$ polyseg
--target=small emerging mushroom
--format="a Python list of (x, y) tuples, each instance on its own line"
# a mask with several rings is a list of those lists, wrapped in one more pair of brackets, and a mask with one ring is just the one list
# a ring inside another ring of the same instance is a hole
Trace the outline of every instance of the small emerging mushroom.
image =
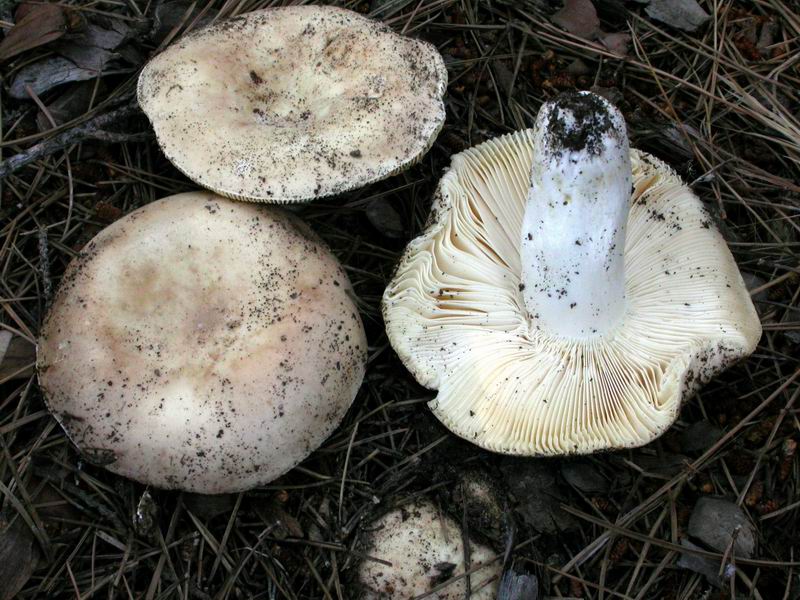
[(195, 182), (222, 195), (239, 199), (279, 203), (304, 201), (354, 189), (395, 174), (417, 161), (431, 146), (445, 119), (443, 99), (448, 78), (442, 57), (433, 45), (394, 33), (389, 27), (348, 10), (327, 6), (293, 6), (259, 10), (212, 25), (185, 36), (149, 62), (142, 71), (138, 86), (138, 102), (150, 119), (162, 149), (173, 164)]
[[(358, 573), (362, 600), (375, 600), (387, 598), (410, 599), (435, 590), (433, 597), (439, 600), (459, 600), (465, 597), (467, 587), (465, 566), (467, 561), (461, 527), (449, 517), (441, 514), (429, 501), (419, 501), (390, 512), (369, 526), (365, 550), (368, 557), (362, 562)], [(486, 545), (469, 542), (469, 554), (471, 598), (475, 600), (492, 600), (496, 598), (503, 561)]]
[(214, 494), (244, 490), (265, 483), (288, 471), (316, 449), (340, 422), (356, 395), (365, 371), (366, 339), (345, 272), (325, 245), (301, 221), (276, 208), (237, 203), (204, 191), (172, 196), (142, 207), (100, 232), (69, 266), (41, 331), (38, 348), (39, 379), (50, 410), (86, 458), (124, 476), (162, 488)]
[(409, 245), (382, 301), (388, 336), (395, 350), (420, 383), (439, 392), (430, 405), (437, 417), (455, 433), (487, 449), (517, 455), (555, 455), (643, 445), (663, 433), (675, 419), (682, 401), (724, 368), (753, 352), (761, 334), (761, 325), (732, 255), (699, 200), (667, 165), (647, 154), (629, 148), (623, 116), (601, 97), (588, 93), (569, 94), (542, 106), (534, 129), (503, 136), (456, 155), (440, 183), (426, 232)]

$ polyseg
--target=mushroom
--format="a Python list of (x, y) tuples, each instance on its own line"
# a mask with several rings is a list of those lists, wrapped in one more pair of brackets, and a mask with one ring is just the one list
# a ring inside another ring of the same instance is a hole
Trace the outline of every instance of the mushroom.
[(464, 465), (457, 465), (454, 469), (454, 484), (451, 488), (451, 500), (455, 506), (463, 507), (462, 513), (469, 523), (469, 529), (483, 534), (495, 539), (499, 539), (508, 523), (509, 517), (507, 510), (507, 504), (500, 499), (505, 497), (499, 486), (497, 481), (490, 477), (488, 473), (482, 470)]
[[(376, 600), (380, 598), (411, 599), (436, 589), (435, 599), (443, 600), (464, 599), (467, 589), (465, 572), (466, 556), (461, 527), (448, 516), (440, 514), (429, 501), (419, 501), (389, 512), (372, 524), (366, 538), (366, 552), (368, 556), (361, 564), (358, 571), (362, 600)], [(503, 562), (490, 547), (470, 541), (469, 554), (471, 599), (488, 600), (496, 598)]]
[(299, 202), (347, 191), (391, 176), (415, 163), (431, 146), (445, 119), (443, 98), (448, 78), (442, 57), (432, 44), (393, 33), (388, 27), (349, 10), (327, 6), (294, 6), (257, 10), (190, 33), (150, 61), (142, 71), (138, 85), (138, 102), (151, 121), (162, 149), (171, 162), (196, 183), (230, 198), (277, 203)]
[(455, 433), (489, 450), (516, 455), (559, 455), (640, 446), (656, 438), (674, 422), (682, 401), (719, 372), (755, 349), (762, 329), (732, 255), (698, 198), (665, 163), (643, 152), (629, 149), (623, 116), (605, 100), (591, 93), (576, 93), (544, 104), (532, 129), (500, 137), (456, 155), (440, 183), (425, 233), (409, 244), (382, 302), (389, 339), (403, 362), (420, 383), (439, 392), (429, 407)]
[(173, 195), (138, 209), (100, 232), (68, 267), (40, 334), (37, 367), (48, 407), (87, 460), (107, 467), (110, 471), (157, 487), (209, 494), (241, 491), (270, 481), (297, 465), (324, 441), (341, 420), (354, 399), (365, 372), (366, 340), (346, 274), (328, 248), (298, 219), (276, 208), (234, 202), (205, 191)]

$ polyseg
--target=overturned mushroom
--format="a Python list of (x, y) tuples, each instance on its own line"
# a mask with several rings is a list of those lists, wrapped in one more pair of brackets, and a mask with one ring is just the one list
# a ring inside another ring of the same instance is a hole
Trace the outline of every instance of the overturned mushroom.
[(660, 435), (675, 419), (681, 402), (711, 377), (755, 349), (762, 329), (733, 257), (697, 197), (666, 164), (642, 152), (629, 150), (623, 117), (601, 97), (583, 93), (564, 96), (541, 107), (535, 128), (495, 139), (455, 156), (439, 186), (427, 231), (409, 245), (393, 280), (385, 292), (383, 306), (389, 339), (406, 366), (424, 386), (439, 390), (430, 408), (453, 432), (489, 450), (520, 455), (554, 455), (642, 445)]
[(461, 527), (448, 516), (440, 514), (429, 501), (420, 501), (388, 513), (369, 527), (366, 543), (367, 558), (361, 564), (358, 574), (362, 600), (376, 600), (380, 598), (412, 598), (436, 590), (435, 598), (442, 600), (464, 599), (467, 588), (466, 563), (469, 555), (469, 581), (471, 592), (470, 598), (477, 600), (488, 600), (496, 598), (503, 563), (490, 548), (470, 541), (468, 555), (465, 550)]
[(236, 203), (205, 191), (171, 196), (137, 210), (99, 233), (69, 266), (42, 329), (38, 347), (38, 374), (49, 408), (86, 458), (112, 471), (154, 486), (209, 494), (238, 491), (271, 481), (303, 460), (333, 431), (352, 403), (365, 371), (366, 340), (346, 274), (325, 245), (299, 220), (275, 208)]
[(279, 203), (298, 202), (350, 190), (387, 177), (413, 164), (429, 149), (445, 118), (443, 99), (448, 77), (442, 58), (431, 44), (396, 34), (387, 27), (351, 11), (327, 6), (295, 6), (258, 10), (191, 33), (154, 58), (143, 70), (138, 85), (138, 101), (151, 121), (162, 149), (175, 166), (200, 185), (231, 198)]

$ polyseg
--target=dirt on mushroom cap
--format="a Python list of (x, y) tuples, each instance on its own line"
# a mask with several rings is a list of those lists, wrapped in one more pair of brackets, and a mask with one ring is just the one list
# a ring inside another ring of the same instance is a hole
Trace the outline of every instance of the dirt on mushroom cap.
[(428, 150), (444, 121), (443, 97), (448, 79), (442, 58), (431, 44), (394, 33), (384, 25), (347, 10), (319, 5), (264, 9), (231, 19), (187, 35), (148, 63), (139, 79), (138, 96), (140, 105), (151, 120), (161, 146), (168, 158), (192, 180), (227, 197), (268, 202), (296, 202), (343, 192), (388, 177), (414, 163)]
[(271, 481), (307, 457), (338, 424), (354, 398), (365, 372), (366, 340), (346, 275), (329, 250), (298, 219), (275, 208), (236, 203), (205, 191), (168, 197), (137, 210), (99, 233), (69, 266), (42, 331), (38, 349), (39, 378), (50, 409), (85, 456), (112, 471), (158, 487), (212, 493), (238, 491)]

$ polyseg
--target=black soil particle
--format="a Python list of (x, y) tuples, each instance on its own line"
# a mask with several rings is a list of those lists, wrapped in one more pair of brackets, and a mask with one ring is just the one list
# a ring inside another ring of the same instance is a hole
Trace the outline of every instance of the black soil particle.
[[(603, 148), (602, 138), (608, 134), (618, 137), (622, 132), (615, 129), (608, 106), (598, 97), (592, 94), (579, 94), (572, 91), (559, 96), (550, 106), (550, 115), (545, 136), (553, 154), (565, 151), (577, 152), (585, 149), (590, 154), (599, 155)], [(575, 123), (570, 123), (565, 117), (570, 113)]]
[(253, 84), (258, 85), (262, 84), (263, 80), (255, 71), (251, 70), (249, 73), (250, 78), (253, 83)]

